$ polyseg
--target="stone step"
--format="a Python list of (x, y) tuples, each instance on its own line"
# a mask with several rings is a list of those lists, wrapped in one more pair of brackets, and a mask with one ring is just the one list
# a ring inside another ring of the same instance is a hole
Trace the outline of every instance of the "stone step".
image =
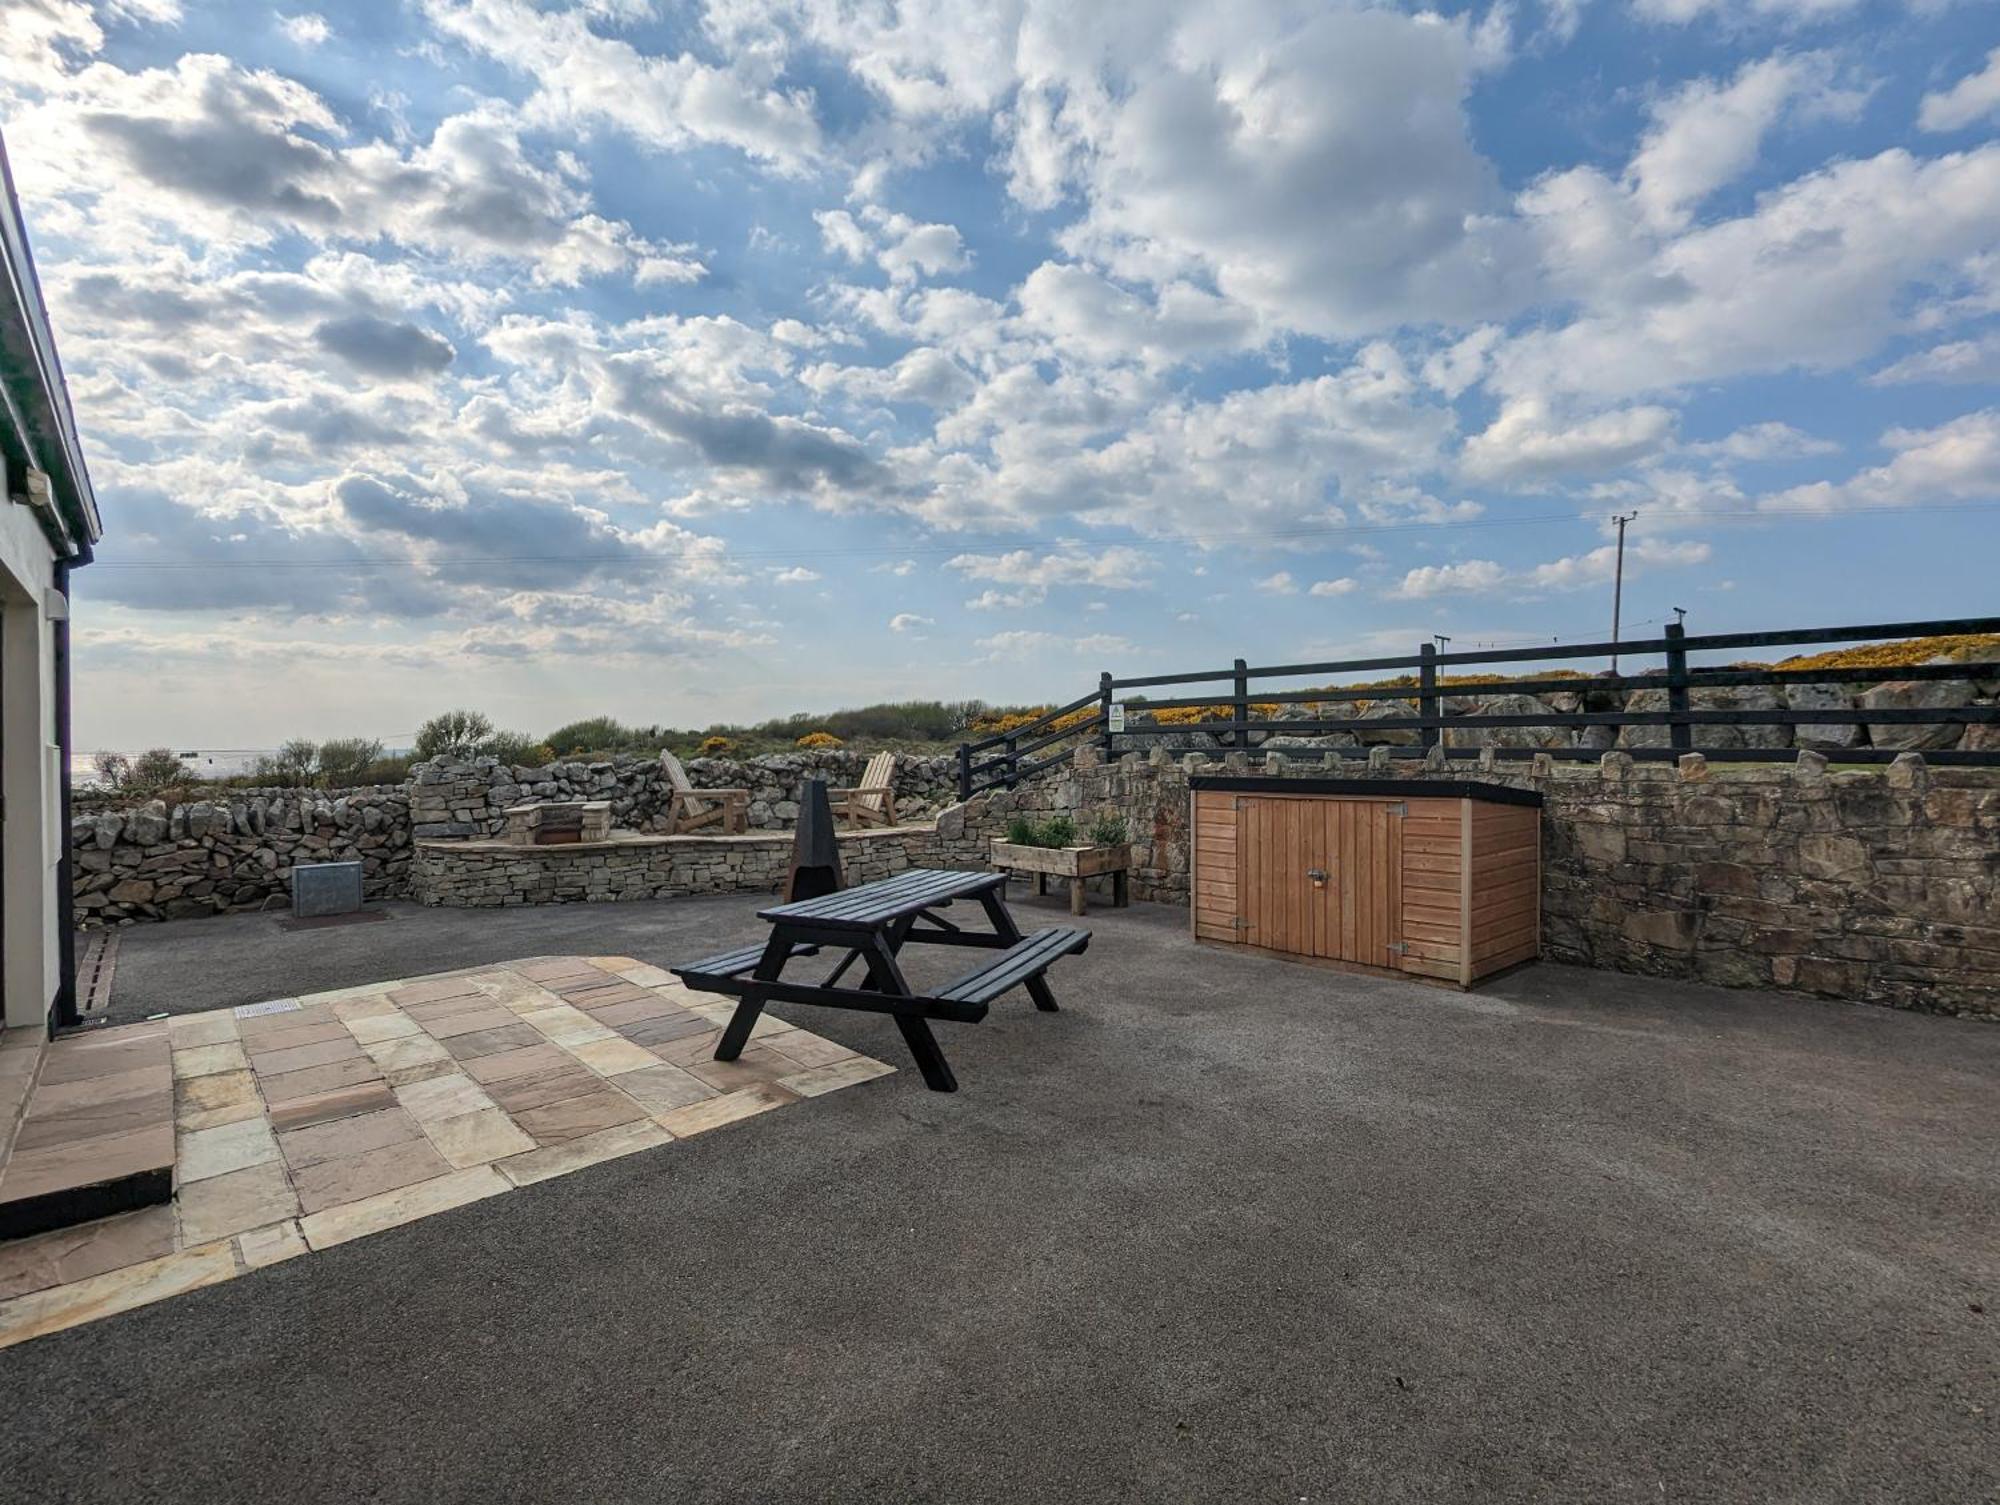
[(162, 1021), (89, 1031), (59, 1039), (44, 1048), (0, 1170), (0, 1239), (23, 1237), (171, 1200), (173, 1193), (175, 1146), (171, 1052), (167, 1024)]

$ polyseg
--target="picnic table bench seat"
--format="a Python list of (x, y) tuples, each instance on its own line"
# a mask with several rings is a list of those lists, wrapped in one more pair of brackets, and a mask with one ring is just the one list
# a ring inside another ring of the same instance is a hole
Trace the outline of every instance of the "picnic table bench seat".
[(1079, 928), (1061, 927), (1035, 931), (938, 991), (935, 996), (946, 1002), (987, 1003), (1034, 977), (1038, 977), (1062, 956), (1082, 953), (1090, 942), (1090, 932)]

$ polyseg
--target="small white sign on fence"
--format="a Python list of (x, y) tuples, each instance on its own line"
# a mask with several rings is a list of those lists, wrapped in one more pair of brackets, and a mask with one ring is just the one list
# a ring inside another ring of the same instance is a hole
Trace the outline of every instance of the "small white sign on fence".
[(1126, 708), (1123, 702), (1111, 702), (1108, 707), (1107, 722), (1107, 733), (1116, 734), (1124, 732), (1126, 728)]

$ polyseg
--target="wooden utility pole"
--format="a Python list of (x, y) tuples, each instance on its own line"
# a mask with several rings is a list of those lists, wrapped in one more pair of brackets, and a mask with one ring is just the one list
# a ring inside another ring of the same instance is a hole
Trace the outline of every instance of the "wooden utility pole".
[(1611, 672), (1616, 675), (1618, 668), (1618, 658), (1616, 647), (1619, 640), (1622, 599), (1622, 576), (1626, 527), (1638, 514), (1636, 510), (1629, 514), (1615, 515), (1613, 519), (1617, 527), (1616, 558), (1614, 580), (1614, 597), (1611, 639), (1614, 649), (1611, 661)]

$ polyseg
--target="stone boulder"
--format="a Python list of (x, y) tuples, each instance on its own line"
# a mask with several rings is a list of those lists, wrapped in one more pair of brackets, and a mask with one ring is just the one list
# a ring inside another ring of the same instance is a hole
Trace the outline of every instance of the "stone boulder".
[[(1783, 687), (1786, 707), (1793, 710), (1852, 710), (1854, 702), (1846, 686), (1824, 683), (1794, 683)], [(1794, 744), (1799, 747), (1818, 749), (1841, 749), (1858, 745), (1862, 738), (1862, 728), (1857, 724), (1835, 724), (1801, 723), (1792, 728)]]
[(1415, 729), (1393, 729), (1371, 730), (1368, 723), (1385, 719), (1418, 716), (1420, 710), (1414, 701), (1399, 699), (1373, 701), (1356, 719), (1356, 734), (1361, 744), (1370, 746), (1383, 745), (1415, 746), (1420, 742), (1420, 732)]
[[(1950, 708), (1971, 705), (1975, 699), (1975, 688), (1968, 679), (1893, 681), (1873, 686), (1860, 694), (1859, 705), (1861, 710)], [(1905, 750), (1923, 750), (1949, 748), (1959, 744), (1964, 729), (1961, 723), (1868, 723), (1870, 743), (1877, 747)]]
[[(1570, 729), (1558, 726), (1507, 726), (1446, 729), (1443, 742), (1450, 747), (1469, 747), (1488, 746), (1542, 749), (1568, 747), (1574, 743)], [(1549, 716), (1555, 714), (1554, 708), (1542, 699), (1522, 694), (1475, 697), (1468, 714)]]

